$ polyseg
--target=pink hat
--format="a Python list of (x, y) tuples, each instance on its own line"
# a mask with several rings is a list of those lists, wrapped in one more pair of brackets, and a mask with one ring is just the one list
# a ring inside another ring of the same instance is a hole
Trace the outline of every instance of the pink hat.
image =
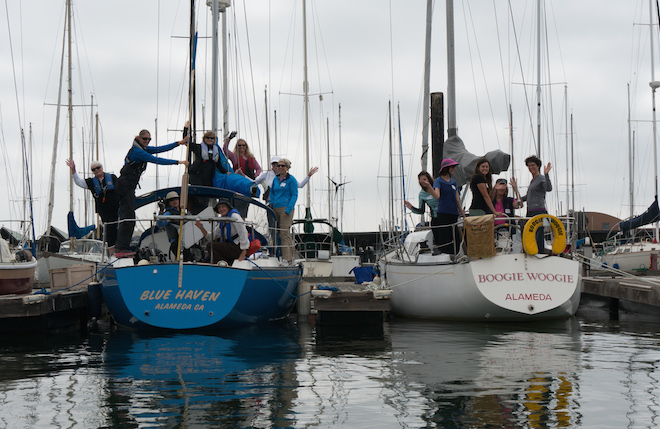
[(456, 162), (452, 159), (450, 158), (446, 158), (442, 160), (440, 168), (440, 171), (447, 167), (456, 166), (460, 164)]

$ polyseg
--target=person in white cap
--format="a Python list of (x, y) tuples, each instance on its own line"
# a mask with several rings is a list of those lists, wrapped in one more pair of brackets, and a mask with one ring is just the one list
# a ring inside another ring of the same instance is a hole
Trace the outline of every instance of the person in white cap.
[[(273, 180), (279, 173), (279, 169), (278, 164), (282, 157), (276, 155), (271, 157), (271, 170), (263, 171), (254, 181), (255, 185), (264, 182), (267, 189), (262, 198), (266, 201), (266, 204), (270, 204), (270, 189), (272, 185)], [(308, 182), (312, 175), (313, 175), (318, 171), (318, 167), (312, 167), (305, 178), (298, 182), (298, 188), (303, 188)]]
[[(169, 191), (164, 200), (164, 207), (161, 207), (160, 214), (163, 215), (170, 215), (177, 216), (181, 214), (180, 209), (180, 199), (179, 194), (175, 191)], [(178, 237), (179, 221), (160, 220), (156, 222), (157, 226), (165, 229), (170, 243), (177, 241)]]
[(115, 188), (117, 177), (113, 174), (104, 172), (102, 164), (98, 161), (93, 161), (90, 166), (93, 176), (88, 178), (83, 179), (77, 174), (75, 163), (72, 159), (67, 159), (66, 164), (70, 169), (73, 176), (74, 183), (81, 188), (90, 190), (95, 200), (95, 207), (96, 213), (100, 216), (103, 223), (107, 226), (106, 237), (106, 241), (109, 248), (109, 254), (113, 253), (117, 235), (117, 227), (119, 204), (119, 198)]

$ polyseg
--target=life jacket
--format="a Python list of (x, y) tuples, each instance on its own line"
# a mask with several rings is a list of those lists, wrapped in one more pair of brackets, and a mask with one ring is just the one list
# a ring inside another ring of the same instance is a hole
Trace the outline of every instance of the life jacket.
[[(503, 210), (504, 214), (510, 217), (514, 216), (516, 214), (515, 213), (513, 205), (513, 198), (509, 197), (505, 197), (502, 201)], [(496, 198), (491, 199), (494, 207), (496, 203)]]
[(95, 175), (92, 179), (94, 198), (98, 198), (107, 191), (115, 189), (111, 173), (104, 173), (105, 187), (104, 190), (99, 179)]
[[(222, 226), (224, 230), (222, 240), (224, 242), (228, 242), (234, 244), (235, 244), (234, 239), (238, 238), (238, 234), (234, 234), (232, 237), (231, 230), (231, 226), (232, 222), (222, 222)], [(232, 208), (228, 213), (226, 217), (230, 217), (235, 213), (240, 215), (240, 213), (234, 208)]]
[[(180, 225), (180, 221), (169, 221), (167, 225), (165, 226), (165, 230), (167, 234), (168, 240), (172, 243), (178, 239), (178, 233)], [(179, 210), (174, 207), (169, 207), (164, 214), (168, 213), (173, 216), (177, 216), (181, 214)]]
[(255, 179), (256, 177), (255, 171), (256, 169), (255, 160), (254, 156), (247, 159), (247, 161), (238, 155), (239, 159), (239, 163), (243, 169), (244, 172), (246, 176), (250, 177), (251, 179)]
[(144, 161), (131, 161), (130, 158), (132, 151), (138, 148), (144, 151), (144, 148), (134, 139), (133, 145), (126, 155), (125, 159), (125, 163), (121, 170), (121, 176), (127, 178), (134, 186), (138, 185), (140, 177), (147, 167), (148, 162)]

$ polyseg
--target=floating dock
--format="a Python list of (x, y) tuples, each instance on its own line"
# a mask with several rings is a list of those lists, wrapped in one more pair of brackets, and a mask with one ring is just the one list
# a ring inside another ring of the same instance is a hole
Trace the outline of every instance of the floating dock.
[(43, 332), (74, 327), (79, 324), (84, 330), (88, 317), (88, 296), (87, 285), (82, 285), (70, 289), (51, 292), (22, 295), (8, 295), (0, 296), (0, 333)]
[(580, 306), (605, 307), (609, 310), (611, 320), (618, 320), (622, 313), (633, 313), (660, 317), (660, 277), (650, 276), (642, 276), (638, 277), (583, 277), (582, 297)]
[(299, 306), (299, 315), (312, 315), (315, 323), (327, 325), (346, 325), (381, 324), (388, 317), (391, 310), (390, 300), (391, 290), (376, 290), (373, 283), (358, 284), (341, 278), (306, 278), (300, 284), (299, 291), (310, 291), (308, 305), (302, 300), (303, 306)]

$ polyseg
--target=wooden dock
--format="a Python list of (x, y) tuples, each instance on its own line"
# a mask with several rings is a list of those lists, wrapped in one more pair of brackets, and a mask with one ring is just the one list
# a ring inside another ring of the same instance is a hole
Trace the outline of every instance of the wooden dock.
[(8, 295), (0, 296), (0, 333), (44, 332), (75, 327), (85, 328), (88, 317), (88, 292), (86, 284), (66, 290), (57, 291), (50, 293), (34, 293), (26, 295)]
[(342, 278), (310, 278), (302, 280), (300, 290), (310, 290), (310, 310), (309, 314), (313, 316), (315, 323), (327, 325), (349, 325), (380, 324), (387, 318), (391, 310), (390, 299), (391, 291), (370, 290), (367, 284), (357, 284)]
[(632, 313), (655, 316), (660, 316), (660, 277), (650, 276), (631, 277), (583, 277), (583, 284), (581, 306), (604, 307), (608, 308), (611, 319), (618, 320), (622, 313)]

